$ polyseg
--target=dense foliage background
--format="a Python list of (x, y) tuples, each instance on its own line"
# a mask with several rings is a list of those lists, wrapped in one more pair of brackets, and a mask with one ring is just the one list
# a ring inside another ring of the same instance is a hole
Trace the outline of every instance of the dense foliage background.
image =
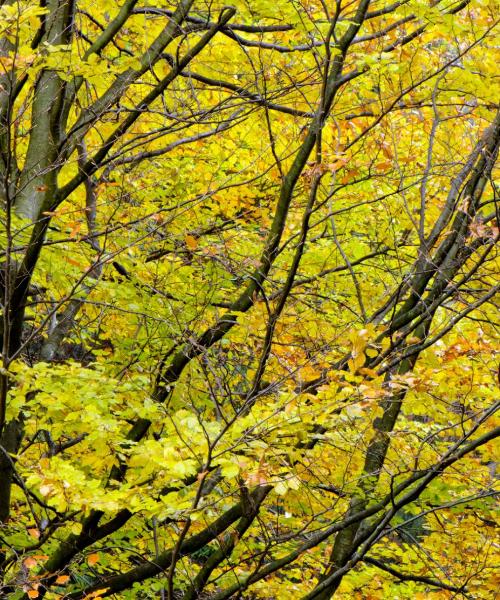
[(498, 7), (493, 0), (335, 0), (238, 0), (230, 7), (217, 2), (121, 0), (0, 1), (1, 370), (0, 379), (0, 597), (4, 598), (160, 598), (164, 599), (493, 598), (499, 541), (495, 541), (495, 441), (498, 436), (498, 165), (500, 126), (498, 71)]

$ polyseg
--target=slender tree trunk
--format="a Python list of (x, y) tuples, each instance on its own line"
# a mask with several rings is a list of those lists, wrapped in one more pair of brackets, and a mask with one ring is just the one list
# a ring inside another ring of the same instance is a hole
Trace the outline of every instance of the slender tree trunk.
[[(365, 461), (358, 489), (354, 492), (345, 518), (366, 510), (375, 493), (390, 443), (390, 435), (396, 424), (407, 390), (405, 389), (380, 402), (384, 411), (382, 417), (374, 419), (373, 426), (375, 432), (366, 450)], [(363, 521), (354, 523), (337, 534), (326, 571), (320, 581), (324, 580), (346, 564), (356, 548), (356, 537), (362, 525)], [(389, 384), (394, 375), (404, 375), (412, 371), (418, 358), (418, 353), (409, 359), (403, 361), (395, 372), (387, 376), (386, 380)], [(328, 600), (333, 597), (342, 580), (341, 575), (325, 590), (315, 597), (319, 600)], [(430, 320), (423, 325), (417, 335), (420, 339), (424, 339), (430, 325)]]
[[(9, 187), (15, 165), (9, 142), (11, 97), (13, 86), (12, 78), (3, 85), (0, 97), (0, 144), (1, 156), (0, 173), (2, 180), (0, 195), (4, 200), (4, 209), (9, 216), (13, 207), (19, 215), (32, 221), (31, 231), (25, 230), (31, 237), (22, 263), (18, 265), (8, 255), (5, 269), (4, 286), (2, 340), (3, 365), (7, 365), (18, 353), (22, 346), (26, 300), (31, 278), (40, 253), (48, 222), (42, 215), (44, 208), (51, 203), (57, 189), (57, 176), (61, 166), (57, 158), (58, 146), (65, 123), (61, 120), (65, 84), (54, 71), (43, 70), (36, 84), (32, 107), (30, 140), (23, 169), (19, 179), (18, 193), (9, 198)], [(19, 417), (1, 424), (0, 433), (0, 523), (9, 519), (11, 491), (15, 465), (13, 457), (19, 449), (23, 436), (23, 419)], [(43, 41), (53, 45), (67, 44), (71, 41), (74, 12), (74, 0), (48, 0), (47, 5), (48, 11), (43, 24)], [(2, 373), (2, 422), (5, 418), (8, 384), (7, 375)], [(0, 53), (8, 53), (12, 48), (11, 42), (3, 41), (0, 45)]]

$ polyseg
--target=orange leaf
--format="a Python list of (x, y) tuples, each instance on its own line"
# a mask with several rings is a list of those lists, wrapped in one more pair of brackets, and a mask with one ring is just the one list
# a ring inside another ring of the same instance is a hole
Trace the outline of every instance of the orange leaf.
[(348, 158), (347, 157), (343, 157), (336, 160), (331, 163), (330, 163), (326, 166), (330, 169), (329, 170), (334, 172), (338, 170), (344, 166), (348, 162)]
[(68, 575), (62, 575), (58, 576), (55, 583), (58, 584), (64, 584), (68, 582), (70, 578)]
[(393, 158), (393, 154), (391, 149), (389, 145), (385, 143), (384, 143), (381, 145), (382, 151), (386, 158), (391, 159)]
[(198, 243), (195, 237), (194, 237), (190, 235), (186, 235), (185, 237), (185, 241), (186, 245), (190, 250), (194, 250), (198, 247)]
[(81, 263), (69, 257), (66, 257), (66, 261), (70, 264), (74, 266), (81, 267)]
[(359, 174), (360, 173), (358, 169), (350, 169), (345, 172), (345, 173), (342, 179), (342, 183), (345, 184), (356, 178)]
[(203, 481), (205, 479), (209, 472), (208, 471), (205, 471), (198, 473), (197, 478), (199, 482)]
[(36, 566), (37, 565), (37, 561), (36, 559), (32, 557), (27, 557), (23, 562), (24, 566), (29, 569), (30, 569)]
[(70, 238), (75, 238), (81, 230), (82, 224), (81, 222), (78, 222), (70, 224), (71, 228), (69, 235)]
[(90, 554), (87, 558), (87, 561), (90, 567), (96, 564), (99, 560), (100, 559), (99, 554), (95, 553), (94, 554)]
[(39, 596), (39, 592), (36, 590), (33, 589), (28, 591), (28, 597), (31, 598), (37, 598)]

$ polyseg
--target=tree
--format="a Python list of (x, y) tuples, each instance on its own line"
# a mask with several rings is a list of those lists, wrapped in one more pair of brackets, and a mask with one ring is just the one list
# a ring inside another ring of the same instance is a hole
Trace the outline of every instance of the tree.
[(499, 433), (496, 347), (498, 204), (497, 163), (500, 129), (494, 36), (498, 21), (493, 2), (321, 2), (238, 2), (233, 6), (181, 0), (176, 2), (49, 0), (43, 2), (1, 1), (0, 161), (2, 208), (2, 368), (0, 374), (0, 590), (5, 598), (247, 598), (491, 597), (494, 592), (494, 443)]

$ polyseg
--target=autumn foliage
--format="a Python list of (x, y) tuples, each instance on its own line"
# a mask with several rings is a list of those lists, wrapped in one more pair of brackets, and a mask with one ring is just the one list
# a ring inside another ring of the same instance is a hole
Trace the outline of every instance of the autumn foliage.
[(189, 0), (45, 0), (0, 1), (0, 345), (0, 597), (9, 599), (158, 598), (165, 600), (405, 599), (492, 598), (497, 590), (496, 481), (495, 445), (499, 434), (498, 289), (500, 94), (498, 71), (498, 7), (493, 0), (303, 0), (237, 0), (230, 5)]

